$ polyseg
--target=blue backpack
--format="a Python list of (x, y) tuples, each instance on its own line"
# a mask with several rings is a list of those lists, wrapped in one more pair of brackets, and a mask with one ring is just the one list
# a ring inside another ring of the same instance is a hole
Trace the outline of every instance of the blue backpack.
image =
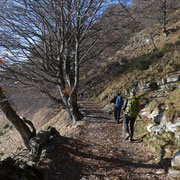
[(117, 96), (115, 104), (115, 106), (119, 107), (123, 105), (123, 100), (122, 96)]

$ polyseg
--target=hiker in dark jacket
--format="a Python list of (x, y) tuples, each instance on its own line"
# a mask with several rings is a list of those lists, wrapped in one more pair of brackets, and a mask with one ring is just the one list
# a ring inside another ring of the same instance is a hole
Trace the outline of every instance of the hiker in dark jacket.
[[(125, 129), (126, 133), (125, 140), (128, 140), (130, 137), (130, 141), (133, 141), (134, 129), (135, 120), (136, 120), (138, 114), (141, 110), (141, 106), (139, 101), (137, 97), (135, 96), (136, 94), (135, 92), (131, 92), (130, 94), (130, 98), (127, 99), (124, 105), (123, 110), (124, 110), (125, 122), (124, 121)], [(129, 123), (130, 125), (130, 132), (129, 129)]]
[(110, 101), (110, 103), (114, 103), (114, 119), (119, 125), (120, 121), (120, 118), (121, 108), (123, 105), (123, 98), (124, 97), (120, 96), (120, 93), (116, 93), (118, 94)]

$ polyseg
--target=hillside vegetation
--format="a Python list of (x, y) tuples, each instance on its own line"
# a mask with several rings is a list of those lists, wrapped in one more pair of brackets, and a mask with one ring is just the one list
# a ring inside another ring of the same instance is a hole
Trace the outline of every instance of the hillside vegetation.
[[(137, 121), (136, 132), (138, 136), (146, 134), (147, 135), (144, 141), (147, 145), (151, 147), (157, 157), (161, 160), (164, 158), (171, 158), (175, 152), (180, 150), (178, 128), (174, 133), (166, 130), (160, 133), (160, 136), (154, 137), (154, 134), (148, 132), (147, 128), (149, 124), (153, 124), (153, 115), (150, 114), (157, 110), (156, 114), (163, 112), (164, 120), (165, 122), (176, 123), (180, 121), (180, 81), (174, 82), (159, 89), (156, 87), (149, 90), (148, 86), (154, 83), (158, 85), (167, 80), (167, 78), (175, 75), (179, 76), (180, 72), (180, 21), (176, 18), (180, 15), (180, 11), (178, 10), (171, 15), (168, 26), (168, 29), (170, 33), (168, 37), (165, 36), (159, 24), (157, 24), (150, 28), (141, 31), (132, 35), (128, 42), (128, 45), (117, 51), (113, 56), (109, 57), (106, 61), (96, 73), (85, 81), (84, 91), (84, 97), (94, 98), (106, 108), (104, 109), (110, 113), (114, 110), (111, 104), (110, 106), (110, 101), (117, 92), (120, 92), (123, 96), (125, 98), (129, 96), (129, 92), (133, 89), (137, 90), (138, 95), (140, 99), (143, 108), (142, 113), (142, 119)], [(150, 32), (153, 32), (153, 39), (150, 35)], [(166, 152), (162, 155), (163, 150)], [(143, 87), (147, 87), (147, 89), (143, 89)]]

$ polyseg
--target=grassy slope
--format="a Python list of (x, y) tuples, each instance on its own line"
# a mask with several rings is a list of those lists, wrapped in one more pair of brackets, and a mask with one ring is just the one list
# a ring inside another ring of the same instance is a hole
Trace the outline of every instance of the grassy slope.
[[(171, 34), (167, 37), (164, 36), (161, 30), (157, 24), (155, 28), (153, 28), (156, 35), (154, 37), (154, 41), (156, 45), (160, 52), (154, 51), (152, 43), (147, 43), (146, 41), (149, 36), (150, 29), (148, 29), (134, 35), (129, 41), (129, 45), (122, 50), (117, 51), (117, 53), (102, 65), (102, 68), (98, 69), (96, 73), (85, 80), (85, 92), (86, 90), (89, 97), (95, 97), (101, 101), (104, 104), (108, 103), (111, 98), (115, 93), (119, 91), (123, 92), (130, 89), (138, 84), (144, 84), (149, 82), (156, 81), (160, 80), (174, 74), (179, 73), (180, 69), (180, 21), (177, 21), (176, 16), (180, 15), (180, 11), (177, 11), (172, 17), (172, 24), (169, 24), (168, 28), (172, 30)], [(126, 66), (120, 66), (118, 62), (120, 60), (119, 56), (123, 54), (126, 58), (128, 63)], [(173, 24), (173, 23), (175, 18), (177, 23)]]
[[(85, 97), (91, 97), (96, 98), (103, 106), (107, 105), (116, 92), (121, 92), (122, 94), (138, 84), (145, 84), (149, 82), (158, 81), (175, 74), (180, 74), (180, 22), (178, 18), (180, 15), (180, 11), (176, 11), (171, 18), (168, 29), (172, 30), (168, 37), (164, 36), (161, 29), (156, 24), (155, 30), (157, 35), (154, 37), (154, 41), (159, 51), (154, 51), (152, 44), (146, 42), (147, 37), (150, 30), (144, 30), (131, 38), (129, 42), (129, 46), (124, 48), (126, 50), (120, 50), (104, 64), (93, 76), (85, 81), (85, 91), (87, 91)], [(146, 93), (139, 91), (138, 94), (142, 103), (151, 111), (157, 108), (159, 104), (163, 104), (162, 108), (169, 108), (166, 112), (167, 120), (172, 122), (179, 119), (180, 115), (180, 89), (166, 88), (157, 99), (152, 100), (152, 96), (156, 94), (158, 91), (153, 91)], [(152, 137), (151, 135), (147, 135), (145, 140), (152, 148), (161, 161), (164, 158), (171, 157), (174, 151), (180, 148), (180, 146), (173, 134), (167, 133), (162, 135), (161, 138), (157, 139)], [(144, 117), (143, 121), (137, 121), (136, 133), (140, 136), (148, 132), (147, 131), (146, 126), (152, 121)], [(127, 66), (120, 66), (118, 62), (121, 54), (126, 57), (128, 64)]]

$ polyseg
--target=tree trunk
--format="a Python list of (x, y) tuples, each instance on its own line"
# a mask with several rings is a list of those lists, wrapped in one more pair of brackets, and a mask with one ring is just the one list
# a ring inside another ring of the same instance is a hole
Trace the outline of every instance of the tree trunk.
[(77, 103), (76, 104), (74, 103), (70, 105), (69, 112), (70, 119), (75, 123), (79, 120), (81, 120), (83, 116), (79, 110)]
[(78, 107), (77, 100), (77, 93), (75, 92), (69, 95), (68, 104), (68, 110), (70, 118), (74, 123), (79, 120), (81, 120), (83, 116), (80, 111)]
[(34, 132), (32, 133), (28, 126), (26, 124), (17, 114), (12, 108), (3, 92), (2, 88), (0, 86), (0, 102), (1, 108), (3, 112), (6, 116), (9, 121), (13, 124), (16, 129), (20, 134), (26, 147), (29, 149), (30, 149), (30, 139), (35, 135)]
[(163, 0), (162, 8), (163, 18), (163, 32), (165, 33), (166, 37), (168, 36), (168, 32), (166, 28), (167, 21), (166, 17), (167, 13), (167, 5), (166, 0)]
[(150, 37), (153, 47), (155, 50), (159, 51), (159, 50), (156, 45), (154, 41), (154, 38), (152, 33), (150, 33)]

